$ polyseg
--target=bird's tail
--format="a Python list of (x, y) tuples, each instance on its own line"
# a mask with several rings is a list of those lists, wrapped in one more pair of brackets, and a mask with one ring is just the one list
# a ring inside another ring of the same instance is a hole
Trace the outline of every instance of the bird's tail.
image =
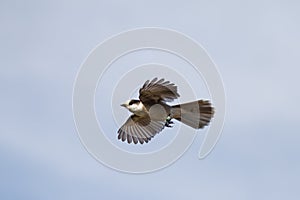
[(182, 122), (183, 123), (193, 128), (198, 129), (202, 128), (207, 125), (208, 125), (210, 121), (214, 114), (214, 109), (209, 101), (205, 100), (200, 100), (196, 101), (172, 106), (171, 113), (171, 117)]

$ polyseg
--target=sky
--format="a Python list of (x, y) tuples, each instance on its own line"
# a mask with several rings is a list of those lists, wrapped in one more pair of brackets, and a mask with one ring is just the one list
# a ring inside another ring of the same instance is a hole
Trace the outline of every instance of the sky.
[[(1, 90), (0, 107), (0, 199), (142, 199), (266, 199), (299, 199), (300, 160), (299, 116), (298, 102), (300, 101), (299, 87), (300, 17), (300, 2), (291, 0), (285, 1), (239, 1), (235, 0), (223, 1), (191, 1), (185, 2), (171, 1), (34, 1), (0, 1), (0, 57), (0, 86)], [(177, 30), (191, 37), (204, 47), (216, 64), (223, 79), (226, 95), (226, 118), (221, 138), (211, 154), (204, 161), (196, 158), (205, 133), (200, 131), (190, 149), (175, 163), (169, 167), (154, 173), (135, 175), (115, 171), (101, 164), (89, 154), (81, 143), (75, 128), (72, 111), (72, 97), (73, 85), (79, 68), (91, 50), (104, 40), (119, 32), (140, 27), (159, 27)]]

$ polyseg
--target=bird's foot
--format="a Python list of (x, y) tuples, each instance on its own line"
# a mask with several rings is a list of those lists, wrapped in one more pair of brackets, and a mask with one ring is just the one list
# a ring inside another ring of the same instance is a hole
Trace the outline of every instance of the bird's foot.
[(172, 119), (172, 118), (168, 116), (165, 123), (165, 126), (169, 128), (170, 128), (174, 127), (170, 125), (175, 123), (171, 121)]

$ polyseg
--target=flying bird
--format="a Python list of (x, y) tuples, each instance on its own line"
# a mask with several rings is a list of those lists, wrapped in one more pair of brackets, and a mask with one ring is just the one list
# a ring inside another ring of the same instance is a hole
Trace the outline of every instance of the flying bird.
[(122, 104), (121, 105), (133, 113), (123, 125), (118, 129), (118, 139), (122, 141), (127, 141), (129, 144), (133, 142), (134, 144), (141, 143), (139, 144), (147, 143), (157, 134), (167, 127), (171, 128), (173, 123), (172, 119), (180, 121), (186, 125), (195, 129), (200, 129), (208, 125), (214, 114), (214, 109), (208, 100), (199, 100), (182, 104), (175, 105), (171, 106), (166, 103), (171, 102), (180, 97), (177, 91), (177, 86), (169, 81), (162, 79), (155, 78), (152, 80), (147, 80), (139, 91), (139, 99), (135, 99), (129, 100)]

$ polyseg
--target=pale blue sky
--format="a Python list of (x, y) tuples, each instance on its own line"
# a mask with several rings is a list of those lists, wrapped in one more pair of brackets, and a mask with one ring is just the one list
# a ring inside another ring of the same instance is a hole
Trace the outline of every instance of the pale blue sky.
[[(300, 95), (299, 91), (300, 13), (300, 3), (296, 1), (191, 1), (183, 3), (153, 0), (146, 1), (0, 1), (0, 56), (0, 86), (1, 90), (0, 107), (0, 199), (140, 199), (228, 199), (232, 200), (249, 199), (299, 199), (300, 162), (299, 110)], [(179, 161), (170, 167), (156, 173), (141, 175), (132, 175), (116, 172), (100, 164), (87, 153), (78, 138), (73, 121), (72, 112), (72, 87), (79, 67), (90, 51), (99, 43), (112, 35), (125, 30), (146, 26), (166, 27), (185, 33), (203, 45), (218, 66), (223, 78), (227, 96), (227, 116), (222, 137), (213, 152), (204, 160), (198, 161), (197, 156), (199, 147), (203, 139), (203, 135), (199, 134), (192, 146)]]

